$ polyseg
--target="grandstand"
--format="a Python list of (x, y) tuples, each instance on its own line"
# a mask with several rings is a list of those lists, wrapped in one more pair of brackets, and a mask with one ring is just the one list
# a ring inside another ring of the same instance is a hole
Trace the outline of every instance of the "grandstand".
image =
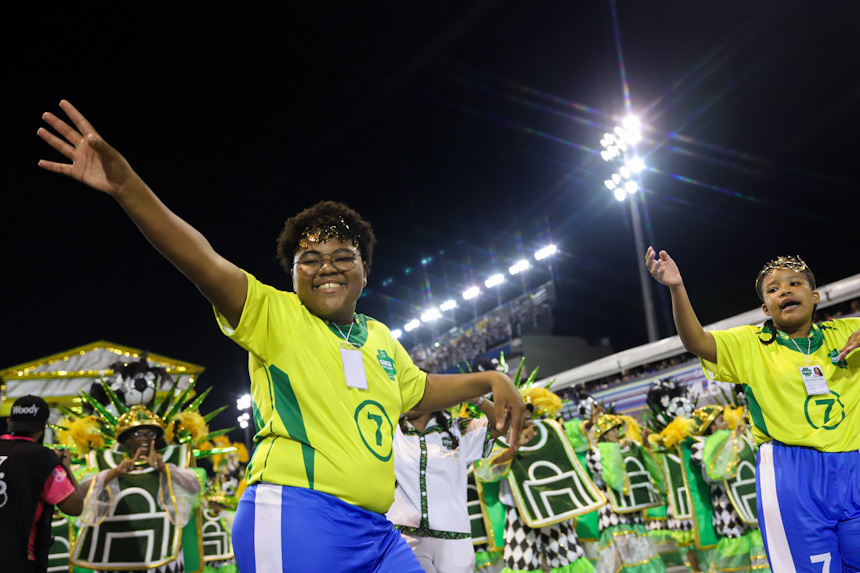
[[(722, 400), (721, 394), (729, 395), (732, 391), (731, 385), (707, 380), (697, 359), (685, 350), (678, 335), (625, 350), (567, 370), (537, 382), (538, 386), (552, 383), (552, 390), (563, 396), (569, 394), (574, 386), (580, 386), (602, 404), (614, 404), (618, 413), (636, 415), (644, 410), (646, 393), (651, 383), (661, 378), (672, 377), (688, 385), (691, 395), (698, 396), (700, 405)], [(860, 273), (837, 282), (818, 288), (821, 298), (814, 318), (816, 322), (823, 320), (847, 316), (860, 316)], [(720, 330), (748, 324), (759, 324), (766, 321), (761, 306), (751, 310), (706, 326), (707, 330)], [(562, 414), (570, 418), (574, 404), (567, 404)]]

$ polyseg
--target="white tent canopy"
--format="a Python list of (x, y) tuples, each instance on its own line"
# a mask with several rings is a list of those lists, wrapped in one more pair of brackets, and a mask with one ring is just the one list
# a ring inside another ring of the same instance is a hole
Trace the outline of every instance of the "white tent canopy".
[(113, 375), (112, 365), (119, 361), (134, 361), (146, 354), (148, 363), (154, 366), (163, 367), (172, 378), (178, 381), (178, 388), (183, 389), (204, 371), (204, 367), (105, 341), (98, 341), (93, 343), (50, 356), (8, 368), (0, 372), (0, 377), (4, 386), (3, 405), (6, 406), (19, 397), (30, 394), (40, 396), (50, 402), (60, 398), (77, 397), (81, 389), (88, 390), (93, 381), (101, 376), (105, 379)]
[[(662, 340), (625, 350), (586, 364), (561, 372), (554, 376), (540, 380), (535, 384), (544, 386), (554, 379), (552, 387), (554, 391), (579, 384), (621, 373), (646, 363), (651, 363), (678, 356), (686, 352), (678, 336), (673, 336)], [(860, 273), (822, 287), (817, 288), (821, 298), (818, 308), (825, 308), (860, 296)], [(706, 326), (706, 330), (721, 330), (749, 324), (756, 324), (766, 321), (761, 306), (751, 310)]]

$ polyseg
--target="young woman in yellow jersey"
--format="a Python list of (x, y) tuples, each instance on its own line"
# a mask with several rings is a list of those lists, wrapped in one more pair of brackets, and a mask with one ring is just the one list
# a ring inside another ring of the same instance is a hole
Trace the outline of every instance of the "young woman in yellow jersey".
[(860, 344), (860, 318), (837, 319), (813, 325), (812, 316), (819, 297), (812, 272), (799, 257), (780, 257), (766, 264), (757, 277), (756, 290), (768, 319), (763, 326), (743, 326), (723, 331), (705, 331), (696, 317), (677, 265), (667, 252), (648, 248), (644, 262), (654, 278), (670, 289), (676, 328), (685, 347), (701, 359), (705, 373), (712, 379), (743, 385), (749, 404), (753, 433), (758, 444), (757, 488), (759, 520), (772, 570), (823, 573), (834, 571), (860, 571), (860, 414), (860, 353), (853, 352)]
[(214, 307), (221, 329), (248, 352), (257, 447), (248, 469), (248, 486), (241, 499), (234, 524), (234, 549), (241, 572), (316, 571), (420, 572), (420, 565), (385, 515), (395, 493), (392, 448), (394, 424), (405, 410), (434, 411), (492, 392), (500, 431), (513, 423), (513, 433), (518, 435), (525, 406), (509, 377), (496, 371), (443, 376), (420, 372), (384, 325), (355, 311), (372, 263), (373, 230), (356, 212), (340, 203), (322, 202), (287, 220), (278, 243), (278, 253), (291, 278), (294, 292), (285, 292), (262, 283), (220, 255), (199, 232), (167, 208), (121, 156), (68, 101), (59, 103), (72, 125), (47, 112), (42, 117), (55, 132), (40, 128), (37, 135), (71, 162), (39, 161), (40, 168), (71, 177), (114, 198), (155, 248), (191, 280)]

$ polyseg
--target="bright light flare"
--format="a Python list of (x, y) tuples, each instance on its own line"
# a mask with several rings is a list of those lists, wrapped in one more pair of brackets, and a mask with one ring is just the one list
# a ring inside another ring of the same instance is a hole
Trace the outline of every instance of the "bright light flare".
[(421, 316), (421, 321), (425, 323), (434, 321), (440, 319), (442, 316), (438, 308), (431, 308), (424, 312)]
[(637, 174), (643, 171), (646, 167), (645, 163), (641, 158), (637, 157), (632, 157), (626, 164), (627, 167), (632, 173)]
[(250, 409), (252, 405), (252, 399), (250, 394), (245, 394), (241, 396), (236, 400), (236, 405), (237, 409), (242, 411)]
[(530, 267), (530, 262), (526, 259), (522, 259), (518, 261), (508, 269), (511, 275), (515, 275), (525, 271)]
[(623, 189), (619, 188), (615, 190), (614, 195), (616, 199), (620, 202), (625, 200), (627, 194), (626, 193)]
[(403, 333), (404, 332), (400, 329), (395, 329), (391, 331), (391, 334), (394, 339), (398, 339), (402, 337)]
[(468, 300), (472, 299), (476, 297), (480, 294), (480, 290), (478, 286), (473, 286), (468, 288), (463, 292), (462, 296), (464, 300)]
[(534, 256), (536, 260), (542, 260), (555, 254), (559, 251), (557, 247), (554, 243), (542, 248), (535, 252)]
[(420, 321), (417, 319), (412, 319), (404, 325), (404, 329), (406, 332), (410, 332), (420, 326)]
[(450, 310), (452, 310), (457, 307), (457, 303), (455, 299), (451, 299), (446, 301), (441, 305), (440, 304), (440, 309), (442, 312), (446, 312)]
[(495, 274), (488, 278), (485, 282), (485, 288), (491, 288), (497, 286), (504, 282), (505, 278), (503, 274)]
[(625, 183), (624, 188), (625, 191), (630, 194), (636, 193), (638, 190), (638, 183), (635, 181), (629, 181)]

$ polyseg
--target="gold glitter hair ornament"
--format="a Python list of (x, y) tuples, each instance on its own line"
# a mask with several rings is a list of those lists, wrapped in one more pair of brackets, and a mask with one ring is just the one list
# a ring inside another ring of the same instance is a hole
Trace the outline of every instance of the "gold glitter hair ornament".
[(723, 413), (723, 406), (717, 405), (709, 405), (698, 408), (693, 411), (692, 418), (696, 424), (695, 431), (696, 435), (702, 436), (711, 424), (719, 415)]
[(360, 249), (359, 244), (359, 236), (352, 232), (349, 226), (343, 218), (338, 216), (326, 219), (319, 218), (312, 221), (306, 229), (302, 232), (298, 242), (299, 247), (307, 249), (311, 248), (311, 244), (319, 244), (333, 239), (337, 239), (343, 242), (352, 244), (356, 249)]
[(620, 427), (620, 437), (625, 437), (641, 444), (642, 440), (639, 425), (633, 417), (613, 414), (601, 414), (595, 423), (594, 439), (597, 440), (613, 428)]
[(809, 267), (799, 256), (779, 256), (775, 259), (766, 263), (758, 275), (756, 281), (755, 286), (758, 297), (763, 301), (762, 284), (766, 276), (777, 270), (792, 270), (803, 273), (810, 280), (812, 289), (815, 290), (815, 282), (814, 275)]

